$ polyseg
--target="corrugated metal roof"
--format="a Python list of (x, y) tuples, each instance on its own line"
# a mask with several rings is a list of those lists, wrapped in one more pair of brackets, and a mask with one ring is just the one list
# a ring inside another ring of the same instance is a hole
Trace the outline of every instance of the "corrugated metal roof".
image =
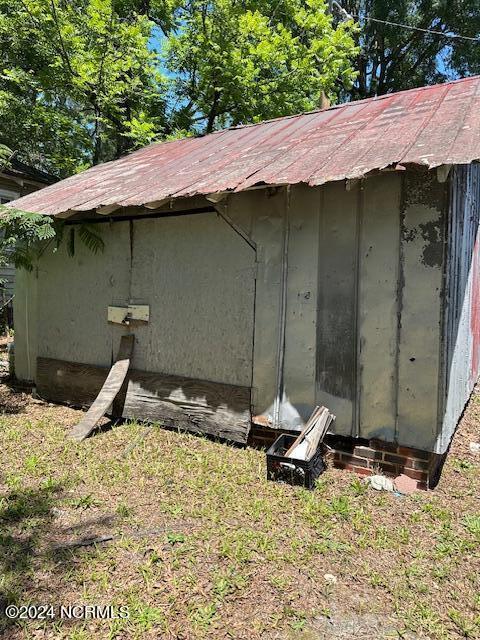
[(425, 87), (336, 106), (328, 109), (220, 131), (201, 137), (153, 144), (118, 160), (100, 165), (16, 201), (14, 205), (26, 210), (54, 215), (67, 212), (86, 211), (105, 206), (122, 206), (143, 205), (168, 199), (227, 191), (241, 191), (260, 184), (271, 185), (305, 183), (313, 186), (336, 180), (361, 177), (373, 171), (398, 165), (418, 164), (431, 168), (446, 164), (465, 164), (480, 159), (480, 75), (446, 84)]

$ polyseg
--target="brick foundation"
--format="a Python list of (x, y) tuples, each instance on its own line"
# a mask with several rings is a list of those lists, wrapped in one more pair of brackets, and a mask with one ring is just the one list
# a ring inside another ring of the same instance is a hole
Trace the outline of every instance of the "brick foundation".
[[(327, 463), (336, 468), (352, 471), (362, 476), (371, 475), (378, 473), (393, 477), (404, 474), (417, 481), (417, 487), (421, 489), (434, 488), (438, 482), (445, 457), (418, 449), (405, 447), (375, 439), (370, 440), (358, 439), (332, 435), (326, 435), (325, 442), (329, 448), (326, 458)], [(267, 449), (281, 433), (288, 433), (288, 431), (279, 431), (263, 426), (252, 424), (248, 445)]]

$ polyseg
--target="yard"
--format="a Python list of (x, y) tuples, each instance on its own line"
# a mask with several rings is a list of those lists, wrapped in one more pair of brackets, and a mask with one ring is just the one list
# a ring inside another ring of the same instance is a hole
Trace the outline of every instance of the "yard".
[[(1, 618), (4, 638), (68, 638), (77, 640), (95, 638), (234, 638), (376, 639), (389, 638), (480, 638), (480, 455), (470, 452), (469, 443), (480, 439), (480, 394), (474, 395), (455, 438), (439, 487), (433, 492), (420, 492), (407, 497), (375, 492), (350, 473), (328, 469), (313, 492), (265, 481), (265, 455), (261, 451), (231, 447), (195, 436), (137, 424), (125, 424), (106, 430), (79, 444), (66, 439), (66, 432), (81, 416), (77, 410), (42, 403), (2, 386), (0, 505), (0, 599), (2, 603), (67, 605), (78, 604), (128, 605), (129, 617), (106, 620), (53, 620), (21, 622)], [(90, 537), (114, 537), (98, 544), (88, 544)], [(68, 546), (83, 540), (86, 546)]]

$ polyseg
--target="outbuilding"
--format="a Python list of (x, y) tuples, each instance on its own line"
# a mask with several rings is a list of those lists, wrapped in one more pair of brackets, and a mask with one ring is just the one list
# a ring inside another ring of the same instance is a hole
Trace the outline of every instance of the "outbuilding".
[[(154, 420), (244, 443), (251, 437), (270, 439), (280, 429), (299, 430), (316, 405), (325, 404), (336, 416), (330, 440), (338, 465), (366, 473), (377, 467), (433, 485), (455, 429), (478, 376), (480, 351), (479, 272), (480, 160), (480, 76), (449, 83), (416, 89), (253, 125), (236, 127), (200, 137), (153, 144), (118, 160), (92, 168), (15, 202), (16, 207), (65, 219), (65, 240), (57, 252), (45, 252), (31, 273), (21, 272), (15, 300), (15, 362), (17, 378), (33, 381), (42, 397), (89, 406), (98, 392), (117, 353), (121, 336), (132, 332), (136, 339), (127, 387), (111, 412), (130, 418)], [(101, 232), (106, 248), (96, 254), (77, 242), (73, 258), (67, 250), (68, 229), (87, 224)]]

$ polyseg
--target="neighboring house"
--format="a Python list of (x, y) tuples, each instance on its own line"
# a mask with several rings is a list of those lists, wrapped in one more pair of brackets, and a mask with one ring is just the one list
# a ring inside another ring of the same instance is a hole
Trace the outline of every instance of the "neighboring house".
[[(102, 231), (106, 250), (95, 255), (79, 244), (72, 258), (63, 245), (56, 253), (45, 253), (33, 273), (21, 273), (21, 294), (16, 297), (15, 365), (18, 378), (34, 380), (42, 397), (87, 405), (95, 398), (125, 332), (135, 334), (135, 346), (125, 401), (115, 404), (112, 413), (130, 418), (148, 419), (245, 442), (248, 436), (271, 438), (280, 429), (299, 430), (316, 405), (325, 404), (337, 417), (330, 440), (338, 465), (366, 472), (379, 468), (391, 473), (403, 472), (432, 486), (459, 419), (480, 371), (480, 262), (478, 234), (480, 206), (480, 76), (456, 82), (407, 91), (199, 137), (154, 144), (117, 161), (97, 166), (19, 201), (18, 207), (65, 218), (71, 226), (88, 221)], [(146, 305), (140, 321), (138, 309), (128, 305)]]
[[(46, 173), (33, 168), (13, 158), (8, 162), (8, 166), (0, 167), (0, 204), (4, 204), (51, 184), (58, 180), (58, 179)], [(8, 326), (12, 327), (12, 315), (11, 311), (12, 307), (11, 301), (14, 294), (15, 270), (12, 264), (8, 266), (0, 266), (0, 305), (3, 311), (6, 305)]]

